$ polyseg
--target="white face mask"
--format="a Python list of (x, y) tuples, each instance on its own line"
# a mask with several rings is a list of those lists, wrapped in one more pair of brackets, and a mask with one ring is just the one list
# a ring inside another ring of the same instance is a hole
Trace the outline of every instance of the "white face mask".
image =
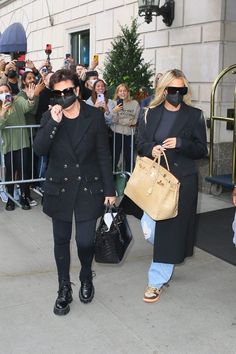
[(93, 80), (89, 80), (91, 86), (95, 85), (93, 84), (98, 80), (94, 79), (91, 79)]

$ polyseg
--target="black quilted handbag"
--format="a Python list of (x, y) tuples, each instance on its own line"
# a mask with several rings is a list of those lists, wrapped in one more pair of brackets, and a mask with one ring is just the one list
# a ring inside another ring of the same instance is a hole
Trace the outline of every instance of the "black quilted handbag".
[[(126, 215), (122, 209), (115, 206), (107, 206), (105, 210), (104, 214), (100, 221), (99, 225), (96, 232), (95, 247), (95, 261), (99, 263), (106, 263), (115, 264), (120, 263), (124, 256), (125, 252), (129, 245), (132, 239), (131, 231), (127, 221)], [(109, 230), (104, 220), (104, 216), (106, 213), (110, 213), (112, 217), (112, 223)], [(113, 213), (117, 213), (114, 217)]]

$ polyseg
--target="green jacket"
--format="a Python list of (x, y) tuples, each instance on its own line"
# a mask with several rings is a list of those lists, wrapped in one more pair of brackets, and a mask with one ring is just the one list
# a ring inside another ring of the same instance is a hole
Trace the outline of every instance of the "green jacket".
[(12, 104), (11, 108), (5, 113), (3, 117), (0, 115), (0, 125), (2, 141), (2, 146), (1, 144), (2, 152), (5, 154), (11, 151), (15, 151), (26, 147), (30, 147), (29, 133), (27, 128), (19, 129), (2, 129), (8, 126), (26, 125), (25, 113), (30, 112), (34, 105), (34, 101), (29, 101), (21, 97), (15, 97)]

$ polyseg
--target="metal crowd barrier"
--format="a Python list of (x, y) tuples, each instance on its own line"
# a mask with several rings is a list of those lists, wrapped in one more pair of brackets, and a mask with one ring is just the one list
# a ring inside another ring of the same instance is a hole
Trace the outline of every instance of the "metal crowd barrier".
[[(0, 184), (1, 192), (5, 193), (6, 196), (14, 201), (14, 203), (20, 207), (20, 203), (9, 194), (6, 189), (5, 186), (13, 184), (18, 185), (22, 183), (27, 183), (42, 182), (46, 179), (41, 177), (35, 178), (34, 174), (35, 166), (33, 147), (33, 139), (35, 131), (39, 128), (39, 125), (24, 125), (22, 126), (8, 126), (0, 130)], [(21, 167), (21, 175), (14, 176), (14, 172), (13, 149), (13, 130), (19, 130), (20, 140), (21, 160), (20, 159)], [(10, 141), (11, 147), (10, 152), (11, 156), (10, 160), (11, 166), (11, 179), (6, 182), (6, 173), (5, 156), (3, 152), (3, 133), (2, 135), (3, 130), (10, 130)], [(24, 176), (24, 167), (23, 169), (24, 164), (23, 145), (23, 130), (27, 129), (29, 137), (30, 145), (30, 159), (31, 165), (29, 168), (28, 174), (29, 178), (25, 179)], [(42, 195), (41, 193), (35, 190), (38, 194)]]
[[(0, 129), (0, 142), (1, 162), (0, 160), (1, 168), (1, 176), (0, 185), (4, 185), (15, 184), (35, 182), (39, 181), (43, 181), (46, 179), (44, 178), (35, 178), (34, 175), (34, 167), (35, 169), (34, 163), (33, 140), (34, 133), (35, 129), (38, 129), (40, 125), (24, 125), (22, 126), (8, 126), (3, 129)], [(13, 130), (16, 129), (20, 130), (21, 144), (21, 149), (20, 147), (21, 153), (21, 176), (14, 176), (13, 173), (14, 169), (13, 160)], [(23, 150), (23, 129), (27, 129), (29, 134), (30, 146), (31, 152), (30, 150), (31, 158), (31, 177), (27, 179), (23, 179), (23, 167), (24, 163)], [(5, 161), (5, 157), (3, 151), (3, 144), (2, 131), (5, 130), (10, 130), (11, 156), (11, 170), (12, 172), (10, 181), (6, 181), (5, 178), (5, 168), (6, 170)]]
[[(34, 154), (33, 147), (33, 138), (37, 129), (41, 126), (39, 125), (24, 125), (22, 126), (8, 126), (0, 130), (0, 184), (1, 190), (4, 190), (8, 197), (12, 199), (12, 196), (9, 195), (4, 187), (7, 185), (14, 184), (18, 185), (22, 183), (30, 183), (41, 182), (45, 181), (45, 178), (40, 176), (36, 178), (34, 174), (35, 168)], [(118, 169), (116, 169), (115, 162), (115, 155), (116, 133), (115, 128), (113, 134), (113, 175), (116, 176), (127, 179), (131, 174), (133, 170), (134, 164), (134, 148), (135, 128), (132, 128), (130, 154), (131, 152), (130, 161), (131, 161), (130, 166), (125, 166), (124, 145), (124, 135), (122, 135), (121, 153), (118, 165)], [(20, 130), (21, 144), (21, 175), (14, 176), (13, 153), (13, 132), (14, 128)], [(5, 173), (6, 171), (5, 161), (5, 157), (3, 151), (3, 142), (2, 131), (4, 130), (10, 130), (11, 156), (11, 180), (6, 181)], [(24, 171), (23, 140), (23, 129), (27, 129), (28, 131), (30, 143), (31, 166), (29, 166), (30, 172), (30, 178), (25, 179), (23, 175)], [(20, 206), (18, 202), (13, 199), (16, 204)]]
[(125, 163), (124, 142), (125, 135), (123, 133), (122, 136), (121, 151), (120, 158), (118, 164), (118, 168), (115, 164), (115, 155), (116, 135), (116, 131), (115, 127), (116, 125), (114, 123), (113, 140), (113, 175), (115, 176), (115, 180), (116, 190), (117, 196), (123, 196), (124, 189), (127, 182), (127, 181), (132, 173), (134, 168), (135, 152), (135, 134), (136, 128), (134, 127), (131, 128), (131, 137), (130, 156), (130, 166), (126, 166)]

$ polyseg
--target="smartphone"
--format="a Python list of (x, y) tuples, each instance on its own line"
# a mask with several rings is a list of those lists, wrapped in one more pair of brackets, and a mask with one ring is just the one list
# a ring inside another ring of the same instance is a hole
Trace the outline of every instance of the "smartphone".
[(41, 70), (44, 74), (47, 74), (48, 73), (48, 69), (45, 65)]
[(97, 94), (97, 101), (100, 102), (104, 102), (105, 101), (104, 94), (100, 93), (101, 94)]
[(1, 93), (0, 96), (0, 101), (4, 102), (5, 98), (5, 93)]
[(12, 101), (12, 95), (10, 94), (5, 94), (5, 98), (4, 103), (7, 104), (5, 103), (10, 104)]
[(3, 93), (1, 94), (0, 95), (0, 101), (5, 102), (3, 103), (8, 102), (12, 102), (12, 95), (8, 93)]
[(52, 52), (52, 45), (50, 44), (46, 44), (45, 54), (46, 53), (48, 55), (50, 55)]
[(99, 62), (99, 55), (95, 54), (93, 57), (93, 60), (97, 62)]
[(123, 99), (118, 99), (117, 101), (117, 105), (122, 105), (123, 107)]
[(25, 61), (16, 61), (15, 64), (17, 68), (21, 68), (25, 67)]

